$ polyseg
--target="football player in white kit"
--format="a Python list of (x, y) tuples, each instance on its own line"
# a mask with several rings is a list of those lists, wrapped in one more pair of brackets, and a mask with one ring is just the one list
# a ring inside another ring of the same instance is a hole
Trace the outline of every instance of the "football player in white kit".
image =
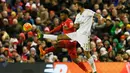
[(88, 59), (88, 62), (91, 66), (94, 73), (96, 73), (96, 68), (93, 58), (90, 54), (90, 38), (89, 38), (91, 34), (91, 28), (93, 20), (94, 15), (95, 16), (97, 16), (101, 17), (101, 15), (97, 14), (93, 11), (89, 9), (85, 9), (84, 6), (85, 5), (81, 2), (79, 2), (75, 4), (77, 5), (80, 12), (78, 13), (74, 22), (76, 24), (74, 24), (76, 28), (78, 27), (78, 29), (76, 31), (76, 32), (71, 33), (67, 34), (63, 34), (56, 36), (58, 35), (44, 34), (43, 38), (47, 38), (53, 40), (68, 40), (77, 41), (84, 50), (85, 55)]

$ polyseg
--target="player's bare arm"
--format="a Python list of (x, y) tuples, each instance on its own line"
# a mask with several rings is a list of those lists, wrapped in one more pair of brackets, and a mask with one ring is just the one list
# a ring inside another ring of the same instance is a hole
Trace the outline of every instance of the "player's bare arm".
[(74, 28), (78, 29), (79, 28), (79, 24), (77, 22), (75, 25), (74, 23)]

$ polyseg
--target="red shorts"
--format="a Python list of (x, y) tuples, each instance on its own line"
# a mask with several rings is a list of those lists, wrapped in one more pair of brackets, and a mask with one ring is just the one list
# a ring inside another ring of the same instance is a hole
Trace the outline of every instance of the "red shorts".
[(72, 59), (73, 59), (77, 58), (77, 54), (76, 47), (77, 42), (76, 41), (72, 42), (69, 40), (62, 40), (58, 42), (58, 45), (62, 47), (62, 48), (66, 48), (68, 51), (68, 53), (71, 58)]

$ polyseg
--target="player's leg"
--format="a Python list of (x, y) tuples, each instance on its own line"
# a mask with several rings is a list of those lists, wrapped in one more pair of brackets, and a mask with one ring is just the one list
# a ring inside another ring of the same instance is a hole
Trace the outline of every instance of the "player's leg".
[(76, 41), (71, 42), (70, 40), (65, 40), (64, 43), (65, 44), (64, 47), (66, 47), (68, 49), (68, 53), (71, 58), (71, 60), (77, 64), (82, 70), (88, 73), (88, 71), (84, 64), (82, 64), (84, 63), (78, 60), (77, 52), (76, 48), (78, 47), (76, 47), (77, 43)]
[(54, 40), (70, 40), (70, 39), (67, 35), (63, 34), (61, 35), (56, 35), (48, 34), (44, 34), (43, 38)]
[[(57, 49), (66, 48), (67, 47), (66, 44), (68, 43), (65, 43), (65, 40), (62, 40), (58, 41), (56, 42), (58, 43), (52, 44), (54, 45), (50, 47), (45, 49), (44, 51), (43, 48), (39, 48), (39, 49), (41, 53), (41, 55), (44, 55), (50, 52), (52, 52), (56, 50)], [(66, 41), (70, 41), (68, 40), (66, 40)], [(73, 47), (73, 46), (74, 45), (70, 46)]]
[(96, 68), (93, 58), (90, 53), (90, 38), (86, 35), (78, 35), (79, 39), (77, 39), (77, 40), (82, 48), (83, 48), (85, 56), (87, 57), (88, 61), (88, 62), (91, 66), (94, 73), (96, 70)]
[(77, 58), (79, 57), (75, 58), (72, 58), (72, 61), (76, 63), (82, 70), (88, 73), (89, 73), (89, 72), (83, 63), (84, 62), (82, 62)]
[(88, 62), (91, 66), (94, 73), (96, 73), (96, 66), (93, 58), (90, 53), (90, 51), (84, 51), (86, 58), (87, 56)]
[(88, 73), (88, 71), (84, 64), (83, 63), (83, 62), (78, 59), (77, 52), (72, 52), (74, 53), (69, 54), (73, 62), (74, 62), (84, 71)]
[[(91, 54), (90, 54), (90, 38), (87, 39), (89, 41), (86, 42), (86, 47), (84, 48), (84, 53), (88, 60), (88, 62), (91, 66), (94, 73), (96, 73), (96, 66), (95, 66), (95, 63), (93, 57), (91, 56)], [(86, 48), (86, 49), (85, 49)]]
[(43, 51), (42, 55), (45, 55), (47, 53), (52, 52), (57, 48), (69, 48), (68, 52), (73, 62), (74, 62), (83, 70), (87, 72), (87, 70), (83, 63), (78, 61), (76, 49), (76, 42), (71, 42), (68, 40), (60, 40), (62, 41), (58, 41), (54, 46), (44, 49), (46, 50), (41, 50)]
[[(42, 45), (41, 45), (39, 46), (40, 56), (44, 56), (46, 54), (50, 52), (53, 52), (56, 48), (53, 46), (50, 47), (45, 49), (44, 51)], [(55, 46), (57, 44), (56, 42)]]

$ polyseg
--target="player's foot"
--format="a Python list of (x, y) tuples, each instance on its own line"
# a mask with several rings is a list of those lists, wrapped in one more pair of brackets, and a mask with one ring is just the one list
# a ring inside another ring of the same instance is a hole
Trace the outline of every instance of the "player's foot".
[(43, 49), (42, 53), (39, 54), (42, 56), (44, 56), (46, 53)]
[(44, 33), (40, 33), (42, 32), (38, 33), (37, 37), (39, 37), (37, 38), (42, 40), (43, 39)]
[(39, 46), (40, 56), (44, 56), (46, 53), (41, 46)]
[(85, 72), (88, 73), (96, 73), (98, 72), (87, 71), (89, 72)]

